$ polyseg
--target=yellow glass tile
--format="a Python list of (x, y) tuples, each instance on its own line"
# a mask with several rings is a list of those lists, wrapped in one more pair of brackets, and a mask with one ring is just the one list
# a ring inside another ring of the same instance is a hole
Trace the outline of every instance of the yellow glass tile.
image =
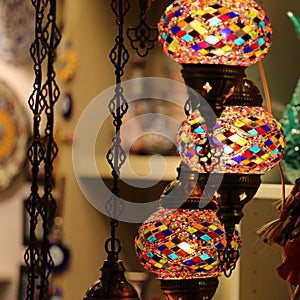
[(205, 11), (210, 14), (214, 14), (217, 10), (215, 8), (211, 7), (207, 7), (206, 9), (205, 7)]
[(259, 11), (254, 8), (253, 8), (250, 10), (249, 17), (253, 19), (258, 15)]
[(178, 243), (178, 247), (184, 251), (189, 254), (191, 254), (195, 252), (195, 250), (191, 248), (191, 247), (188, 243), (184, 242), (183, 242), (179, 244)]
[(234, 32), (240, 30), (240, 27), (234, 24), (232, 24), (228, 27)]
[(232, 51), (232, 47), (228, 46), (230, 45), (224, 45), (226, 46), (222, 47), (222, 50), (226, 52), (228, 52)]
[(236, 143), (241, 146), (243, 146), (247, 144), (247, 140), (243, 138), (240, 138)]
[(214, 230), (218, 229), (218, 226), (217, 226), (213, 224), (209, 226), (210, 229), (214, 231)]
[(214, 50), (211, 52), (217, 56), (220, 56), (224, 55), (224, 51), (221, 49), (215, 49), (217, 50)]
[(264, 51), (261, 51), (261, 49), (257, 49), (255, 50), (255, 54), (257, 57), (261, 56)]
[(252, 27), (247, 25), (243, 28), (243, 30), (245, 33), (249, 33), (252, 29)]
[(234, 125), (238, 127), (241, 127), (245, 125), (245, 123), (239, 120), (238, 120), (234, 122)]
[(195, 15), (201, 16), (205, 14), (206, 12), (204, 10), (198, 9), (200, 10), (195, 11)]
[(260, 157), (264, 160), (265, 160), (269, 158), (270, 154), (268, 153), (266, 153)]
[(258, 157), (258, 158), (254, 160), (254, 163), (259, 164), (260, 164), (264, 161), (262, 159)]
[(201, 49), (199, 52), (200, 54), (205, 55), (210, 52), (204, 49)]
[(158, 268), (162, 268), (163, 266), (163, 265), (157, 262), (153, 265)]
[(208, 32), (206, 28), (202, 26), (202, 25), (199, 21), (195, 20), (193, 20), (190, 24), (190, 26), (194, 29), (200, 34), (203, 35), (201, 34), (206, 34)]
[(175, 45), (170, 44), (168, 48), (169, 51), (173, 52), (177, 52), (178, 47)]
[(239, 121), (245, 122), (243, 123), (247, 124), (251, 122), (253, 122), (248, 118), (243, 118)]
[(163, 231), (169, 228), (164, 224), (162, 225), (157, 228), (161, 231)]
[(222, 141), (226, 139), (226, 138), (223, 134), (219, 133), (221, 134), (217, 134), (216, 137), (218, 141)]
[(254, 30), (252, 30), (248, 32), (248, 35), (253, 38), (256, 37), (257, 34), (256, 33)]

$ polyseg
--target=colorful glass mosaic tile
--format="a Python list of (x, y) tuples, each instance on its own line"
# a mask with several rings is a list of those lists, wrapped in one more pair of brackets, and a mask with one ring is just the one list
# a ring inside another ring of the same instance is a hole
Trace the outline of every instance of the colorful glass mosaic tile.
[(208, 1), (200, 0), (176, 0), (167, 8), (160, 20), (158, 25), (159, 33), (159, 41), (164, 52), (176, 61), (182, 64), (189, 64), (193, 63), (235, 65), (248, 66), (255, 63), (266, 55), (272, 43), (272, 31), (269, 19), (261, 7), (254, 0), (212, 0)]
[[(141, 263), (147, 270), (156, 274), (161, 279), (186, 279), (216, 277), (221, 275), (222, 271), (219, 264), (218, 251), (225, 248), (226, 244), (226, 237), (224, 228), (213, 210), (168, 209), (161, 208), (149, 217), (142, 225), (139, 229), (135, 241), (136, 253)], [(240, 251), (241, 247), (241, 240), (236, 230), (232, 243), (233, 248)], [(148, 239), (145, 235), (145, 231), (156, 237), (157, 229), (161, 234), (159, 238)], [(160, 223), (164, 224), (168, 229), (168, 235), (164, 230), (160, 232)]]
[(286, 145), (282, 127), (278, 121), (270, 114), (261, 107), (230, 106), (226, 106), (210, 133), (209, 134), (204, 119), (197, 110), (181, 123), (177, 136), (177, 147), (182, 161), (193, 170), (201, 172), (256, 174), (263, 174), (279, 163), (283, 157), (283, 152)]

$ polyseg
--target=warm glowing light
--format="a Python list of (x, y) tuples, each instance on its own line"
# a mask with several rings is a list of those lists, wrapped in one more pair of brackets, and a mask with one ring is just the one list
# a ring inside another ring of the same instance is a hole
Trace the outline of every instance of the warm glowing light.
[(162, 16), (158, 25), (159, 33), (159, 40), (164, 52), (176, 61), (182, 64), (216, 64), (248, 66), (255, 63), (264, 57), (269, 50), (272, 40), (272, 32), (269, 19), (261, 7), (254, 0), (212, 0), (208, 1), (202, 0), (177, 0), (170, 5)]
[[(137, 255), (141, 263), (147, 270), (156, 274), (159, 279), (189, 279), (215, 277), (220, 276), (222, 272), (218, 257), (218, 251), (224, 250), (226, 243), (226, 237), (224, 228), (213, 210), (187, 209), (167, 209), (161, 208), (149, 217), (142, 225), (139, 229), (135, 242)], [(239, 250), (241, 246), (241, 240), (236, 232), (232, 241), (232, 245), (234, 249)]]
[(283, 157), (283, 152), (285, 148), (285, 139), (283, 134), (283, 130), (279, 122), (270, 114), (261, 107), (254, 106), (250, 107), (242, 106), (225, 106), (221, 116), (217, 119), (213, 129), (209, 131), (199, 111), (196, 111), (188, 117), (182, 122), (178, 131), (177, 140), (178, 151), (183, 162), (193, 170), (201, 172), (256, 174), (263, 174), (278, 164)]

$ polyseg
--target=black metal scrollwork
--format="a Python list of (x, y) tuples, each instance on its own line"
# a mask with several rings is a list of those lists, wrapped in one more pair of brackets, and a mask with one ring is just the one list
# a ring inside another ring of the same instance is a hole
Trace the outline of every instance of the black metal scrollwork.
[[(36, 13), (35, 32), (35, 38), (30, 49), (30, 54), (34, 64), (35, 80), (33, 86), (33, 91), (29, 98), (28, 103), (33, 115), (33, 134), (32, 141), (28, 148), (27, 154), (31, 167), (32, 180), (31, 185), (31, 192), (25, 203), (25, 206), (30, 218), (29, 246), (25, 251), (24, 258), (27, 269), (27, 275), (28, 283), (26, 293), (26, 300), (41, 299), (46, 299), (49, 292), (48, 285), (48, 281), (53, 263), (49, 250), (48, 236), (52, 225), (53, 218), (56, 208), (56, 202), (52, 194), (53, 181), (53, 161), (57, 155), (58, 149), (53, 137), (54, 125), (54, 105), (57, 101), (60, 94), (59, 89), (55, 81), (54, 62), (56, 49), (61, 39), (61, 35), (56, 25), (56, 0), (31, 0)], [(42, 220), (43, 230), (43, 237), (42, 241), (38, 241), (36, 234), (36, 230), (39, 216)], [(39, 192), (39, 187), (38, 178), (41, 171), (42, 163), (44, 163), (44, 173), (43, 192)], [(44, 114), (46, 118), (46, 126), (44, 132), (40, 129), (41, 119)], [(44, 83), (43, 79), (43, 66), (46, 65), (46, 78)], [(47, 11), (47, 18), (44, 16)]]
[(129, 41), (130, 39), (131, 46), (137, 53), (140, 57), (144, 57), (148, 55), (149, 51), (154, 47), (157, 40), (158, 35), (158, 31), (156, 27), (150, 27), (147, 23), (147, 11), (149, 8), (152, 0), (139, 0), (140, 12), (140, 20), (139, 24), (135, 27), (131, 27), (127, 29), (127, 34)]
[[(112, 0), (111, 7), (116, 17), (116, 23), (118, 27), (118, 32), (115, 40), (115, 44), (110, 53), (109, 57), (115, 69), (115, 81), (116, 85), (114, 94), (108, 105), (108, 108), (113, 118), (113, 124), (115, 127), (115, 135), (113, 138), (111, 147), (107, 153), (106, 158), (112, 170), (113, 184), (111, 191), (112, 191), (112, 196), (105, 205), (107, 213), (111, 216), (111, 236), (107, 241), (106, 246), (106, 250), (110, 258), (117, 259), (118, 254), (120, 251), (120, 242), (116, 235), (116, 228), (118, 225), (118, 221), (116, 220), (123, 209), (122, 203), (119, 200), (119, 182), (120, 170), (126, 159), (126, 154), (121, 145), (120, 128), (121, 130), (122, 120), (128, 109), (128, 104), (124, 96), (121, 83), (121, 79), (124, 74), (124, 69), (129, 60), (129, 53), (124, 44), (124, 19), (130, 8), (130, 4), (128, 0)], [(110, 248), (108, 247), (108, 243), (110, 244)]]

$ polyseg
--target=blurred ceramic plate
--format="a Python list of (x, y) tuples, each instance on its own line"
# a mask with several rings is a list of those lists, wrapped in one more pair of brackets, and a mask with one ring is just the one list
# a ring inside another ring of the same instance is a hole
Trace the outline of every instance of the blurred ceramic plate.
[(29, 120), (26, 112), (15, 94), (7, 84), (0, 80), (0, 191), (3, 190), (9, 186), (13, 179), (21, 170), (24, 165), (26, 159), (27, 147), (29, 136)]
[(17, 0), (0, 0), (0, 59), (1, 59), (10, 64), (19, 65), (26, 63), (30, 59), (29, 51), (30, 47), (34, 40), (34, 27), (35, 13), (31, 1)]

